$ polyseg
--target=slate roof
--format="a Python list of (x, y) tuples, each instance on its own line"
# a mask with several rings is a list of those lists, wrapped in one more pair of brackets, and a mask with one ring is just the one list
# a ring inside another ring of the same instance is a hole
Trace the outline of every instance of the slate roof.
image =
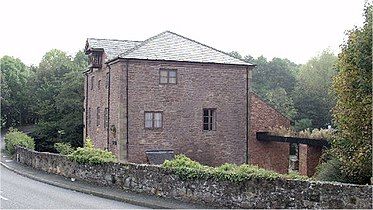
[(110, 39), (104, 39), (88, 38), (87, 41), (87, 45), (86, 50), (91, 49), (104, 49), (105, 52), (110, 60), (115, 58), (120, 54), (128, 50), (133, 48), (141, 43), (141, 41), (120, 40)]
[(208, 46), (193, 40), (169, 31), (165, 31), (142, 42), (124, 40), (126, 41), (116, 40), (94, 39), (88, 39), (87, 42), (90, 48), (103, 48), (109, 57), (109, 62), (118, 58), (133, 59), (157, 60), (180, 61), (195, 62), (210, 63), (231, 64), (252, 66), (253, 64), (248, 63), (240, 59), (235, 58), (224, 52)]

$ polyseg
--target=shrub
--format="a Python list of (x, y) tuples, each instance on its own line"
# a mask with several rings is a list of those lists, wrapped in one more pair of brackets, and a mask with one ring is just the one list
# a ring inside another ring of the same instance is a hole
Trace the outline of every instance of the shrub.
[(287, 137), (298, 137), (303, 138), (318, 139), (322, 139), (331, 140), (334, 138), (335, 130), (331, 129), (313, 129), (312, 131), (308, 128), (304, 130), (297, 132), (291, 128), (286, 128), (282, 126), (281, 126), (277, 128), (271, 128), (269, 132), (272, 134)]
[(74, 148), (72, 147), (70, 143), (55, 143), (54, 146), (55, 148), (58, 152), (59, 153), (63, 155), (68, 155), (74, 152)]
[(310, 178), (306, 176), (301, 175), (297, 172), (291, 172), (287, 174), (284, 176), (288, 179), (297, 180), (309, 180)]
[(356, 27), (347, 32), (347, 39), (341, 46), (341, 52), (338, 56), (338, 64), (337, 62), (338, 73), (333, 80), (333, 91), (336, 97), (336, 105), (333, 110), (334, 123), (337, 125), (338, 131), (336, 140), (332, 144), (333, 156), (340, 161), (340, 165), (341, 173), (352, 183), (363, 184), (370, 183), (372, 175), (372, 150), (372, 74), (372, 33), (373, 11), (373, 5), (370, 0), (366, 2), (364, 12), (364, 23), (362, 27)]
[(192, 160), (188, 157), (182, 154), (178, 155), (176, 155), (173, 160), (164, 160), (166, 161), (162, 164), (166, 168), (182, 168), (184, 167), (194, 169), (203, 169), (204, 167), (203, 165), (197, 162)]
[(341, 164), (339, 160), (335, 158), (333, 158), (321, 164), (320, 163), (317, 167), (317, 170), (315, 175), (315, 179), (322, 181), (331, 181), (344, 182), (348, 182), (344, 176), (343, 176), (340, 168), (341, 166)]
[(305, 118), (295, 121), (294, 128), (297, 131), (305, 130), (306, 129), (312, 127), (312, 120), (307, 118)]
[(111, 162), (116, 162), (116, 157), (110, 151), (99, 149), (94, 148), (92, 141), (89, 139), (87, 139), (84, 148), (80, 147), (72, 153), (69, 155), (69, 159), (78, 163), (83, 164), (101, 164)]
[(205, 166), (197, 162), (192, 160), (184, 155), (176, 155), (173, 160), (167, 160), (163, 163), (163, 167), (171, 169), (178, 175), (180, 179), (184, 180), (191, 179), (206, 179), (212, 177), (221, 180), (226, 180), (235, 182), (239, 182), (247, 179), (254, 178), (276, 179), (279, 178), (285, 178), (287, 176), (276, 173), (276, 172), (263, 169), (256, 166), (246, 164), (238, 166), (234, 164), (226, 163), (218, 167), (213, 167)]
[(35, 148), (35, 144), (34, 139), (22, 132), (15, 129), (11, 128), (7, 133), (4, 138), (5, 144), (5, 150), (11, 155), (13, 155), (15, 152), (15, 147), (17, 146), (21, 146), (30, 149), (34, 150)]

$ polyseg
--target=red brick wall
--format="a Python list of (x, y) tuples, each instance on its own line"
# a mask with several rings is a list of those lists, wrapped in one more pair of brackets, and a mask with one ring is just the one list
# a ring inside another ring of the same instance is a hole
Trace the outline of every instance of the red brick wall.
[(322, 153), (322, 147), (317, 147), (300, 144), (299, 147), (299, 172), (301, 175), (305, 175), (310, 177), (314, 175), (316, 171), (316, 168), (319, 163)]
[[(173, 149), (177, 153), (182, 153), (199, 162), (210, 165), (218, 165), (228, 162), (240, 164), (245, 162), (246, 134), (246, 67), (230, 65), (205, 64), (178, 62), (133, 61), (129, 61), (129, 162), (146, 162), (145, 150), (158, 149)], [(163, 130), (144, 130), (144, 111), (163, 111)], [(216, 108), (216, 131), (203, 131), (203, 108)], [(159, 84), (159, 68), (166, 68), (177, 69), (177, 85), (169, 84), (163, 85)]]
[[(89, 108), (91, 108), (91, 123), (89, 126), (88, 121), (84, 123), (87, 125), (87, 136), (84, 138), (92, 138), (95, 147), (103, 149), (107, 147), (107, 133), (104, 127), (104, 111), (107, 106), (107, 100), (108, 94), (107, 96), (108, 91), (105, 87), (105, 80), (108, 69), (104, 63), (101, 69), (95, 68), (90, 72), (88, 73), (88, 87), (86, 86), (87, 83), (85, 83), (85, 95), (86, 99), (88, 97), (87, 103), (87, 109), (84, 113), (84, 121), (86, 118), (86, 114), (88, 115)], [(100, 107), (100, 125), (97, 125), (97, 107)], [(93, 90), (91, 90), (91, 77), (94, 76), (94, 83)], [(101, 80), (100, 87), (98, 87), (98, 81)], [(87, 96), (86, 92), (87, 88), (88, 88), (88, 96)], [(106, 56), (104, 53), (103, 57), (105, 58)]]
[(269, 128), (282, 126), (286, 127), (290, 127), (290, 120), (284, 116), (276, 110), (263, 101), (260, 97), (253, 93), (252, 92), (251, 101), (251, 120), (249, 144), (249, 159), (251, 164), (257, 165), (266, 169), (273, 170), (280, 173), (288, 173), (289, 157), (289, 151), (290, 147), (288, 143), (276, 142), (263, 142), (257, 141), (256, 136), (256, 132), (263, 131), (268, 131)]
[[(128, 98), (129, 108), (128, 112), (129, 118), (128, 154), (127, 155), (126, 134), (126, 74), (127, 65), (126, 61), (121, 61), (111, 65), (110, 75), (111, 79), (110, 98), (110, 118), (109, 127), (115, 127), (116, 133), (110, 131), (109, 150), (113, 151), (121, 160), (127, 160), (131, 162), (141, 163), (146, 161), (145, 150), (156, 149), (173, 149), (177, 153), (182, 153), (200, 162), (211, 165), (218, 165), (228, 162), (240, 164), (245, 163), (246, 147), (246, 67), (230, 65), (205, 64), (178, 62), (129, 61), (128, 66), (129, 85)], [(289, 149), (289, 145), (282, 143), (264, 143), (256, 141), (255, 136), (256, 131), (266, 131), (268, 127), (281, 126), (290, 126), (290, 121), (258, 98), (254, 94), (251, 98), (251, 132), (249, 138), (249, 154), (251, 163), (283, 173), (287, 173)], [(104, 110), (107, 105), (108, 91), (105, 87), (106, 73), (110, 71), (104, 64), (102, 69), (96, 70), (88, 74), (88, 107), (91, 107), (91, 124), (88, 128), (88, 136), (92, 138), (96, 147), (107, 148), (107, 132), (104, 128)], [(163, 111), (163, 130), (144, 130), (144, 111)], [(216, 131), (202, 131), (202, 112), (203, 108), (217, 108)], [(178, 85), (159, 85), (159, 68), (177, 68)], [(100, 127), (96, 125), (96, 110), (99, 105), (101, 109)], [(90, 89), (91, 75), (95, 76), (94, 90)], [(101, 86), (98, 90), (97, 80), (101, 80)]]

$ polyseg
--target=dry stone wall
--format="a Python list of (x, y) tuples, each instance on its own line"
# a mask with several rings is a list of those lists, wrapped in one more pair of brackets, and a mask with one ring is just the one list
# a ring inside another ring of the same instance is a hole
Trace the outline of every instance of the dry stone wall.
[(143, 193), (151, 194), (163, 197), (171, 198), (218, 207), (241, 208), (363, 208), (372, 209), (372, 185), (355, 185), (335, 183), (301, 181), (293, 180), (271, 180), (255, 178), (238, 183), (227, 181), (221, 181), (213, 179), (203, 180), (181, 180), (173, 171), (156, 166), (132, 164), (114, 163), (102, 165), (80, 165), (70, 161), (66, 156), (55, 154), (38, 152), (18, 147), (16, 150), (16, 157), (18, 162), (47, 172), (90, 182), (100, 185), (111, 186), (127, 190)]

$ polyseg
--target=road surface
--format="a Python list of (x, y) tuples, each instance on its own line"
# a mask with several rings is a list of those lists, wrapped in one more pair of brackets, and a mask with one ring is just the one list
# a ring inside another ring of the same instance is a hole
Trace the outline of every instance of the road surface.
[[(0, 209), (41, 209), (98, 209), (132, 209), (145, 208), (117, 201), (102, 198), (95, 196), (82, 193), (57, 187), (33, 180), (22, 176), (11, 171), (0, 165)], [(0, 134), (0, 145), (2, 149), (4, 146), (2, 138), (4, 136)]]
[(142, 208), (142, 207), (102, 198), (57, 187), (33, 180), (19, 175), (1, 166), (0, 171), (1, 180), (0, 185), (0, 205), (1, 209), (21, 208), (23, 209), (28, 208), (37, 209), (35, 208), (52, 209), (58, 208), (61, 209), (107, 209)]

